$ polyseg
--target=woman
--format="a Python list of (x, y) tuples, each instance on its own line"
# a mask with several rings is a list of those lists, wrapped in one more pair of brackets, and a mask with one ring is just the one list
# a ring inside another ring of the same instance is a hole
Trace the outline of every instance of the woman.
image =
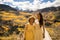
[(38, 23), (41, 33), (42, 31), (41, 35), (42, 33), (43, 38), (45, 38), (45, 29), (43, 25), (43, 17), (41, 13), (39, 13), (41, 12), (37, 13), (36, 17), (37, 19), (35, 21), (37, 25)]
[(35, 40), (34, 35), (35, 31), (34, 33), (35, 28), (34, 21), (35, 23), (35, 19), (36, 18), (33, 17), (29, 18), (29, 21), (28, 19), (29, 23), (25, 25), (25, 40)]

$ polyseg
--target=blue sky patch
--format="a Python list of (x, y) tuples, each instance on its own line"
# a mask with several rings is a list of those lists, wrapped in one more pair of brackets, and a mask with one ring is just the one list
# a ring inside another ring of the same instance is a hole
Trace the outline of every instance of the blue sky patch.
[(42, 3), (50, 1), (50, 2), (54, 2), (56, 0), (43, 0)]
[(32, 3), (34, 0), (13, 0), (16, 2), (21, 2), (28, 1)]

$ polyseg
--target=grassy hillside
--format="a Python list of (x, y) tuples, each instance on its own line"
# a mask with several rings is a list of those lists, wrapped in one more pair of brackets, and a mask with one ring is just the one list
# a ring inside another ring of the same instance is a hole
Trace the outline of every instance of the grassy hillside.
[(45, 26), (50, 35), (52, 39), (53, 40), (60, 40), (60, 16), (59, 18), (60, 14), (60, 11), (57, 11), (53, 12), (43, 13), (44, 23), (45, 21)]
[[(23, 29), (24, 29), (25, 25), (28, 22), (28, 19), (32, 15), (36, 14), (37, 11), (36, 12), (23, 12), (23, 11), (17, 11), (16, 9), (12, 8), (10, 6), (7, 6), (7, 5), (0, 5), (0, 39), (2, 39), (2, 40), (15, 40), (17, 36), (18, 38), (20, 38), (18, 37), (19, 34), (22, 31), (23, 32), (24, 30)], [(53, 10), (55, 10), (55, 11), (48, 11), (47, 13), (46, 11), (48, 10), (48, 8), (41, 11), (44, 11), (44, 12), (42, 12), (43, 18), (44, 18), (44, 23), (46, 23), (44, 25), (49, 33), (51, 37), (53, 40), (60, 40), (60, 9), (57, 10), (57, 8), (53, 8)], [(38, 12), (40, 11), (41, 12), (39, 9)], [(44, 10), (46, 10), (45, 12)], [(60, 8), (60, 7), (57, 7)], [(51, 9), (52, 10), (52, 8)], [(6, 9), (7, 8), (7, 9)], [(50, 9), (49, 9), (50, 10)], [(55, 10), (56, 9), (56, 10)], [(14, 33), (15, 32), (15, 33)]]

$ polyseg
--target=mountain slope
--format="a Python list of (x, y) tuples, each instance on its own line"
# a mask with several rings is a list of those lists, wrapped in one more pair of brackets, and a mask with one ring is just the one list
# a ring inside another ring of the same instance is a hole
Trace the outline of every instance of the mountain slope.
[(11, 11), (9, 10), (13, 11), (17, 11), (17, 10), (7, 5), (1, 4), (0, 5), (0, 11)]
[(56, 7), (50, 7), (42, 9), (37, 10), (37, 11), (44, 12), (55, 11), (60, 11), (60, 6)]

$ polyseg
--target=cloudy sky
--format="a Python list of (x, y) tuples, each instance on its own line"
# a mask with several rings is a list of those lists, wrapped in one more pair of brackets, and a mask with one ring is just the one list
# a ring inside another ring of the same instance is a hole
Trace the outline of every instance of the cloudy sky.
[(33, 10), (34, 11), (38, 9), (42, 9), (48, 7), (53, 7), (51, 6), (55, 7), (60, 6), (60, 0), (0, 0), (0, 4), (5, 4), (10, 6), (14, 8), (18, 8), (19, 10), (23, 9), (21, 10)]

